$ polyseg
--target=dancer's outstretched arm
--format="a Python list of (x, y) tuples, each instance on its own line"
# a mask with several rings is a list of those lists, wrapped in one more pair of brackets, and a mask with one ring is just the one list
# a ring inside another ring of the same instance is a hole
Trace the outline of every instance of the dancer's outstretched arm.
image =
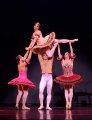
[(26, 60), (27, 62), (28, 64), (32, 56), (32, 52), (33, 51), (29, 50), (29, 54)]
[(72, 43), (70, 42), (69, 41), (70, 53), (70, 57), (73, 62), (76, 56), (73, 51)]
[(32, 56), (32, 51), (30, 50), (28, 50), (25, 54), (24, 56), (25, 60), (29, 63), (30, 60)]
[(46, 53), (48, 57), (52, 57), (58, 44), (58, 42), (54, 43), (54, 46), (50, 49), (46, 51)]
[(25, 53), (24, 58), (27, 59), (29, 52), (29, 50)]
[(60, 46), (58, 43), (58, 56), (61, 55)]
[(36, 42), (37, 38), (36, 36), (33, 40), (32, 38), (31, 41), (28, 47), (24, 48), (27, 50), (32, 49)]
[(58, 59), (57, 57), (58, 60), (62, 59), (62, 55), (60, 49), (60, 45), (58, 43)]
[(27, 50), (32, 49), (35, 44), (37, 40), (40, 36), (41, 35), (42, 35), (41, 31), (39, 30), (34, 33), (33, 34), (33, 39), (31, 39), (31, 41), (28, 47), (24, 48)]
[(73, 56), (74, 55), (73, 50), (73, 48), (71, 42), (69, 42), (70, 52), (71, 56)]

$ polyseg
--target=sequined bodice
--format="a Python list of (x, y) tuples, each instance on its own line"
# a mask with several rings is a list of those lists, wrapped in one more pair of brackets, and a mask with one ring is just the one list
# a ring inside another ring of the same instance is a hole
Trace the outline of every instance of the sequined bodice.
[(62, 63), (63, 72), (64, 76), (68, 76), (66, 77), (71, 76), (73, 75), (73, 64), (69, 63), (64, 63), (63, 65)]

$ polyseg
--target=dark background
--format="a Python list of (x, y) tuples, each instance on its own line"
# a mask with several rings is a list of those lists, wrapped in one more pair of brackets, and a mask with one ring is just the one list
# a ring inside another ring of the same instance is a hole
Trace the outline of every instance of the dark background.
[[(90, 0), (22, 0), (18, 1), (12, 0), (1, 0), (0, 3), (0, 58), (0, 106), (11, 105), (15, 104), (16, 94), (17, 96), (17, 90), (16, 86), (13, 86), (7, 85), (8, 80), (9, 81), (18, 75), (17, 68), (17, 63), (16, 65), (15, 57), (19, 54), (20, 54), (24, 55), (26, 51), (25, 52), (25, 47), (29, 45), (31, 36), (33, 32), (33, 26), (35, 22), (39, 21), (41, 25), (41, 30), (44, 36), (48, 34), (53, 31), (57, 32), (56, 33), (56, 38), (64, 38), (71, 39), (78, 38), (79, 42), (73, 44), (74, 52), (75, 52), (77, 57), (76, 57), (75, 61), (74, 72), (82, 75), (84, 81), (82, 84), (78, 85), (74, 88), (74, 101), (72, 102), (76, 102), (76, 104), (86, 105), (91, 104), (92, 100), (91, 96), (92, 90), (92, 52), (91, 54), (92, 48), (91, 42), (92, 40), (92, 1)], [(40, 68), (37, 57), (36, 55), (33, 55), (29, 65), (28, 68), (28, 76), (36, 85), (37, 86), (35, 90), (31, 90), (29, 91), (29, 95), (27, 103), (35, 106), (39, 104), (38, 94), (38, 90), (41, 74)], [(52, 101), (52, 105), (61, 106), (59, 105), (63, 106), (65, 101), (63, 91), (63, 85), (61, 88), (58, 84), (54, 83), (53, 90)], [(53, 76), (62, 74), (62, 70), (60, 64), (56, 59), (57, 55), (57, 51), (56, 49), (55, 56), (55, 57), (53, 69)], [(61, 50), (62, 48), (62, 54), (64, 54), (64, 52), (69, 50), (68, 44), (63, 44)]]

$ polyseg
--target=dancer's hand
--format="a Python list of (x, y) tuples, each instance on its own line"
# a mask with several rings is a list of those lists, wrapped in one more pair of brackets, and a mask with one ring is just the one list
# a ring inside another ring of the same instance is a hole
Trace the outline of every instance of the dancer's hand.
[(57, 46), (58, 45), (58, 41), (55, 41), (54, 44), (54, 46)]
[(26, 47), (25, 50), (27, 50), (27, 51), (32, 49), (32, 46), (28, 47)]
[(26, 48), (24, 49), (28, 51), (29, 49), (29, 47), (24, 47)]
[(57, 58), (57, 60), (62, 60), (63, 57), (60, 53)]

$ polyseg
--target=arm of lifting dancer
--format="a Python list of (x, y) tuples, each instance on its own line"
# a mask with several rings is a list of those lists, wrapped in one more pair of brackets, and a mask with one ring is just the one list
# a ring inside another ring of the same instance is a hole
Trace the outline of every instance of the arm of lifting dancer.
[(70, 52), (71, 56), (73, 56), (74, 55), (73, 50), (73, 48), (71, 42), (69, 42)]
[(73, 62), (76, 56), (73, 51), (73, 48), (71, 42), (69, 42), (70, 52), (70, 57)]
[(32, 51), (30, 49), (29, 54), (26, 60), (27, 62), (28, 64), (32, 56)]
[(36, 42), (37, 38), (35, 37), (34, 39), (30, 39), (32, 40), (29, 45), (29, 46), (25, 48), (27, 50), (32, 49)]
[(58, 42), (54, 43), (54, 46), (50, 49), (46, 51), (46, 53), (48, 57), (52, 57), (58, 44)]
[(30, 40), (32, 40), (30, 44), (29, 43), (29, 47), (26, 48), (31, 49), (32, 49), (35, 44), (37, 40), (42, 34), (40, 30), (38, 30), (34, 33), (33, 34), (33, 39)]
[(58, 43), (58, 58), (56, 59), (61, 60), (62, 59), (62, 55), (60, 49), (60, 45)]
[(29, 50), (25, 53), (24, 58), (27, 59), (29, 52)]

